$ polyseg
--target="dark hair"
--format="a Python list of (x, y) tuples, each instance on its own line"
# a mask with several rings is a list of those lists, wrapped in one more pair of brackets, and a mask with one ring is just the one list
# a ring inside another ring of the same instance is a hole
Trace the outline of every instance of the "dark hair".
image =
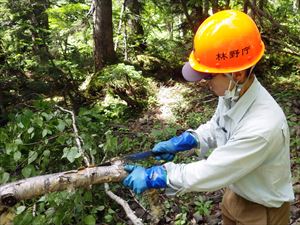
[[(246, 76), (249, 76), (253, 73), (253, 66), (251, 67), (246, 69)], [(251, 74), (250, 73), (251, 71)]]

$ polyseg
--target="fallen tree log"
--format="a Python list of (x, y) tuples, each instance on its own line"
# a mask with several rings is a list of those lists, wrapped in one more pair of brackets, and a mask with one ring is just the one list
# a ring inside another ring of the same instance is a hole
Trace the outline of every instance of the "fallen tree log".
[(91, 167), (80, 169), (39, 176), (29, 178), (20, 180), (10, 183), (5, 184), (0, 186), (0, 207), (9, 207), (13, 206), (18, 202), (22, 200), (31, 199), (51, 192), (55, 192), (82, 187), (88, 187), (93, 184), (100, 184), (112, 182), (120, 182), (127, 174), (123, 168), (123, 163), (119, 161), (109, 166), (105, 166)]

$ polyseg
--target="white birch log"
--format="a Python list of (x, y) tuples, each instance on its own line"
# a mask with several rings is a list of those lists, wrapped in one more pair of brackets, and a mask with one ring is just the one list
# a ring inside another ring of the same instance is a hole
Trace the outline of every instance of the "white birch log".
[(104, 166), (92, 167), (80, 169), (39, 176), (29, 178), (20, 180), (10, 183), (5, 184), (0, 186), (0, 207), (10, 207), (14, 205), (21, 200), (30, 199), (52, 192), (56, 192), (81, 187), (87, 187), (93, 184), (100, 184), (112, 182), (120, 182), (126, 177), (127, 173), (124, 171), (122, 163), (115, 163), (110, 166)]

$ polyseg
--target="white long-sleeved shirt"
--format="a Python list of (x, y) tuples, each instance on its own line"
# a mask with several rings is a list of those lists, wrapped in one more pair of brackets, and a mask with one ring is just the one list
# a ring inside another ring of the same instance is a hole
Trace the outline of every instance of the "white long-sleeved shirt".
[(229, 109), (225, 103), (223, 98), (220, 96), (216, 112), (210, 121), (195, 130), (189, 130), (199, 139), (201, 152), (205, 152), (210, 149), (214, 149), (206, 160), (202, 160), (187, 164), (175, 164), (171, 162), (164, 164), (167, 171), (167, 180), (168, 186), (177, 191), (182, 193), (186, 192), (213, 191), (224, 187), (228, 187), (237, 194), (250, 201), (258, 203), (268, 207), (280, 207), (283, 202), (292, 201), (294, 196), (292, 185), (290, 166), (289, 139), (289, 130), (285, 116), (281, 108), (272, 97), (259, 82), (256, 77), (249, 88), (233, 107)]

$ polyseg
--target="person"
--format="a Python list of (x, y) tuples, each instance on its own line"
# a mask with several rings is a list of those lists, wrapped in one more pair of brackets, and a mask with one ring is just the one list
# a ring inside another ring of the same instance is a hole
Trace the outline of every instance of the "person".
[(184, 78), (188, 81), (195, 81), (204, 80), (212, 91), (218, 96), (218, 103), (215, 113), (207, 123), (201, 125), (195, 130), (189, 129), (180, 135), (156, 144), (152, 150), (155, 154), (159, 154), (156, 159), (171, 161), (176, 153), (194, 148), (200, 148), (202, 156), (211, 149), (209, 156), (205, 159), (185, 164), (177, 164), (170, 162), (160, 165), (147, 168), (135, 165), (127, 165), (123, 168), (130, 174), (123, 181), (124, 185), (132, 189), (138, 194), (150, 188), (168, 188), (177, 193), (214, 191), (226, 187), (221, 206), (223, 225), (241, 224), (246, 225), (284, 225), (289, 224), (289, 202), (294, 200), (290, 167), (289, 138), (289, 130), (285, 116), (281, 108), (254, 75), (253, 68), (262, 57), (264, 53), (265, 47), (258, 29), (254, 21), (245, 13), (234, 10), (225, 10), (214, 14), (205, 20), (198, 29), (194, 37), (194, 48), (189, 57), (189, 62), (185, 63), (182, 70)]

